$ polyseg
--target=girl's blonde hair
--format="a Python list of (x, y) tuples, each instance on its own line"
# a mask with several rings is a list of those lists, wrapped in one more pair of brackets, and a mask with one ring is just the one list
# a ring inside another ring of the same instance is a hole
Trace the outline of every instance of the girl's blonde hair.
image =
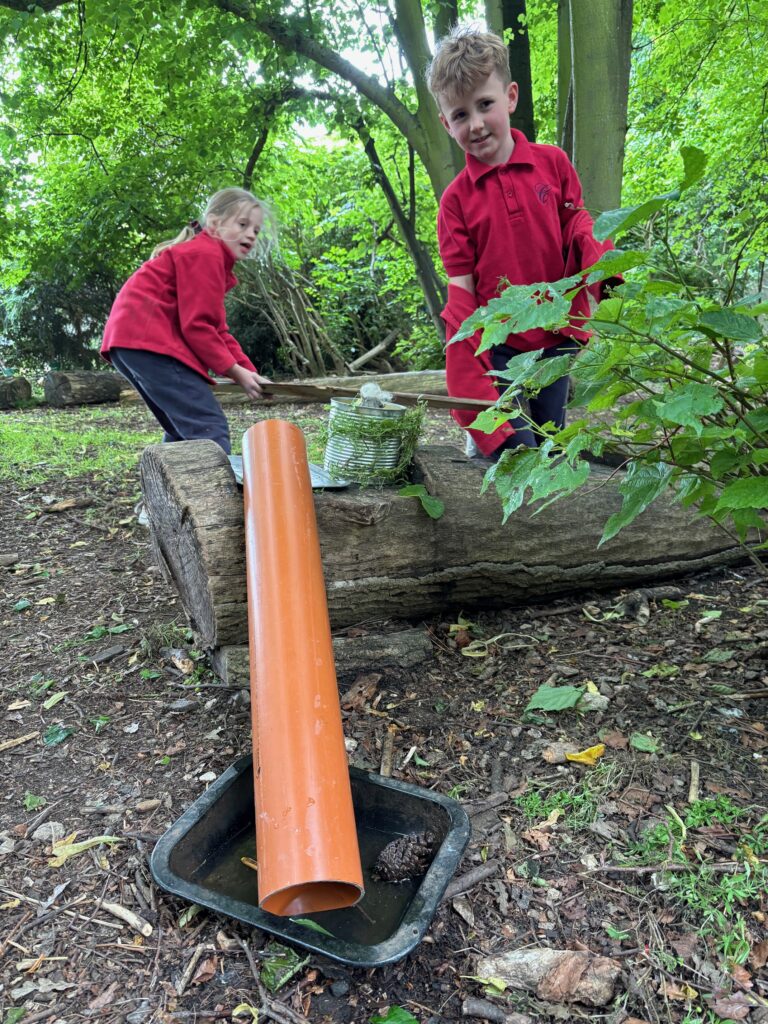
[(266, 253), (276, 241), (276, 223), (274, 213), (265, 202), (243, 188), (229, 187), (216, 192), (209, 201), (203, 213), (200, 221), (194, 220), (187, 224), (175, 238), (160, 243), (152, 250), (151, 259), (169, 247), (189, 241), (197, 235), (203, 228), (208, 227), (214, 222), (226, 221), (236, 216), (243, 210), (249, 210), (253, 207), (261, 209), (264, 217), (262, 229), (252, 250), (253, 255)]
[(442, 97), (450, 101), (472, 91), (483, 80), (495, 71), (505, 88), (511, 81), (508, 48), (500, 37), (493, 33), (483, 31), (472, 25), (457, 25), (439, 41), (433, 58), (426, 70), (425, 77), (429, 90), (439, 105)]

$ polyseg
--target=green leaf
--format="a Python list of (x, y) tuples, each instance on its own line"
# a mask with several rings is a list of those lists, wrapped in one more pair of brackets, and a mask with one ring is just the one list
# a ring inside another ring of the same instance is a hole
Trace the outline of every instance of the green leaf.
[(335, 937), (332, 932), (329, 931), (317, 922), (307, 918), (289, 918), (293, 923), (301, 925), (309, 929), (329, 937)]
[(399, 1006), (393, 1006), (388, 1009), (387, 1013), (383, 1015), (377, 1014), (369, 1018), (370, 1024), (418, 1024), (417, 1019), (407, 1010)]
[(6, 1012), (3, 1024), (19, 1024), (26, 1015), (27, 1011), (24, 1007), (10, 1007)]
[(689, 188), (703, 177), (707, 162), (707, 155), (704, 151), (697, 147), (689, 146), (682, 146), (681, 150), (684, 166), (684, 176), (680, 188), (681, 192)]
[(676, 600), (664, 598), (661, 602), (663, 606), (672, 610), (678, 610), (687, 607), (691, 603), (687, 600)]
[(504, 521), (523, 504), (526, 491), (530, 483), (531, 473), (538, 463), (539, 456), (536, 449), (524, 449), (505, 455), (501, 460), (490, 467), (486, 473), (481, 489), (481, 494), (485, 492), (492, 482), (501, 500), (504, 512)]
[(587, 283), (592, 284), (620, 275), (631, 269), (646, 264), (649, 258), (649, 253), (645, 251), (614, 249), (602, 254), (598, 261), (585, 271), (587, 275)]
[(46, 798), (42, 796), (37, 796), (27, 791), (24, 796), (23, 803), (25, 810), (32, 811), (44, 806), (47, 802)]
[(18, 613), (23, 611), (31, 607), (31, 601), (25, 599), (21, 599), (13, 605), (13, 611)]
[(722, 492), (716, 506), (715, 511), (749, 508), (756, 509), (768, 508), (768, 477), (754, 477), (739, 479), (727, 485)]
[(420, 484), (411, 484), (403, 487), (398, 491), (398, 495), (402, 497), (414, 497), (418, 498), (424, 510), (430, 518), (437, 520), (443, 516), (445, 509), (444, 503), (439, 499), (429, 494), (424, 485)]
[(266, 948), (266, 957), (263, 961), (260, 974), (262, 982), (270, 992), (275, 992), (283, 986), (310, 961), (309, 955), (303, 958), (294, 950), (275, 942), (270, 942)]
[(643, 222), (648, 219), (671, 202), (679, 198), (679, 190), (674, 190), (651, 199), (637, 206), (624, 208), (605, 212), (599, 215), (595, 222), (594, 229), (594, 237), (601, 241), (624, 232), (635, 225)]
[(732, 660), (736, 653), (736, 651), (732, 649), (722, 649), (714, 648), (707, 652), (704, 658), (705, 662), (717, 664)]
[(639, 751), (652, 753), (657, 751), (659, 746), (658, 740), (644, 733), (635, 732), (631, 734), (629, 742), (631, 747)]
[(641, 675), (647, 678), (670, 678), (675, 676), (680, 672), (677, 666), (662, 662), (642, 672)]
[(580, 687), (568, 686), (555, 687), (543, 685), (534, 693), (525, 709), (526, 712), (537, 709), (547, 711), (561, 711), (575, 706), (581, 698), (584, 692)]
[(699, 324), (704, 330), (729, 339), (742, 342), (756, 342), (762, 337), (762, 331), (759, 324), (753, 317), (738, 313), (730, 309), (720, 309), (701, 314), (699, 318)]
[(619, 486), (623, 501), (621, 510), (610, 517), (606, 524), (598, 547), (616, 535), (622, 529), (628, 525), (662, 494), (669, 484), (673, 468), (662, 463), (648, 465), (638, 462), (631, 462), (624, 478)]
[(714, 415), (723, 408), (723, 399), (711, 385), (693, 382), (673, 390), (670, 397), (653, 402), (663, 420), (690, 427), (699, 435), (703, 428), (701, 417)]
[(74, 733), (74, 729), (65, 727), (59, 724), (48, 727), (43, 734), (43, 741), (46, 746), (54, 746), (63, 742), (67, 739)]

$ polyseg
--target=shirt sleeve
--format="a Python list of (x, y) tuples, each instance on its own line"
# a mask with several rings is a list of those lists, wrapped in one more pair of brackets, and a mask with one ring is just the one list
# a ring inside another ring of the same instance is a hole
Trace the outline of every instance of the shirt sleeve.
[(461, 212), (459, 201), (449, 194), (442, 197), (438, 217), (438, 242), (441, 259), (447, 275), (453, 277), (473, 274), (476, 264), (476, 249)]
[[(224, 297), (226, 290), (226, 272), (222, 262), (214, 253), (210, 256), (200, 252), (185, 253), (182, 245), (175, 261), (178, 312), (181, 332), (186, 344), (203, 365), (217, 374), (223, 374), (235, 363), (246, 357), (237, 343), (227, 332), (224, 309)], [(239, 357), (235, 355), (227, 338), (236, 346)]]
[(253, 372), (258, 372), (256, 367), (242, 349), (240, 345), (234, 337), (229, 332), (225, 322), (222, 338), (233, 358), (236, 363)]
[[(576, 170), (563, 152), (561, 172), (561, 203), (559, 211), (565, 260), (565, 276), (576, 274), (595, 263), (602, 254), (614, 248), (613, 244), (609, 239), (601, 242), (594, 238), (592, 218), (584, 205), (581, 183)], [(599, 301), (600, 291), (607, 285), (618, 281), (605, 282), (590, 289)]]

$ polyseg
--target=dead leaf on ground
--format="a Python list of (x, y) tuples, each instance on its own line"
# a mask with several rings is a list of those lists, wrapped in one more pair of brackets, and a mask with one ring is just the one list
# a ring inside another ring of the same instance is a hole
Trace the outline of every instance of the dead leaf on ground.
[(765, 939), (760, 942), (752, 946), (751, 952), (749, 958), (749, 963), (754, 969), (758, 970), (765, 966), (768, 961), (768, 939)]
[(687, 933), (686, 934), (670, 940), (670, 944), (681, 958), (686, 959), (690, 958), (695, 951), (699, 941), (698, 933)]
[(690, 1002), (698, 997), (698, 991), (691, 986), (685, 983), (677, 983), (663, 978), (660, 985), (660, 994), (667, 999), (675, 1001), (681, 1001)]
[(112, 1002), (119, 984), (115, 981), (101, 993), (89, 1002), (88, 1007), (91, 1010), (100, 1010), (105, 1008)]
[(214, 978), (216, 974), (218, 966), (218, 962), (216, 956), (212, 956), (200, 962), (195, 972), (190, 984), (195, 985), (200, 985), (206, 983)]
[(723, 1018), (729, 1018), (733, 1020), (740, 1020), (746, 1018), (754, 1007), (755, 1003), (750, 997), (740, 992), (734, 994), (714, 999), (712, 1003), (712, 1008), (716, 1014)]
[(574, 754), (578, 752), (578, 748), (575, 744), (564, 742), (554, 742), (543, 749), (542, 753), (542, 757), (545, 762), (552, 764), (566, 764), (568, 754)]
[(369, 673), (358, 676), (350, 687), (341, 698), (341, 706), (346, 710), (360, 710), (372, 700), (382, 676), (378, 673)]
[(541, 830), (537, 828), (531, 828), (521, 833), (522, 840), (523, 839), (543, 852), (550, 851), (552, 837), (550, 833)]
[(628, 748), (629, 740), (621, 731), (613, 729), (600, 737), (607, 748), (614, 749), (618, 749), (623, 750)]
[(642, 814), (661, 802), (661, 798), (656, 794), (640, 786), (628, 786), (617, 800), (617, 810), (631, 819), (637, 818)]

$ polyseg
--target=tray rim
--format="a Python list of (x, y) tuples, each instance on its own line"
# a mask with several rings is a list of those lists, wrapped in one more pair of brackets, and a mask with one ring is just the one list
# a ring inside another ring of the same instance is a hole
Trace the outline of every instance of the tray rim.
[(173, 850), (219, 799), (252, 765), (252, 757), (248, 755), (238, 759), (195, 800), (157, 841), (150, 858), (150, 868), (154, 879), (161, 888), (173, 894), (344, 964), (361, 967), (376, 967), (395, 962), (408, 954), (424, 937), (451, 878), (454, 874), (471, 835), (471, 823), (466, 811), (453, 799), (418, 786), (353, 767), (349, 768), (350, 777), (437, 804), (447, 812), (449, 825), (447, 833), (397, 929), (387, 938), (376, 944), (366, 945), (323, 935), (285, 918), (269, 914), (253, 904), (225, 896), (216, 897), (202, 886), (182, 878), (169, 867)]

